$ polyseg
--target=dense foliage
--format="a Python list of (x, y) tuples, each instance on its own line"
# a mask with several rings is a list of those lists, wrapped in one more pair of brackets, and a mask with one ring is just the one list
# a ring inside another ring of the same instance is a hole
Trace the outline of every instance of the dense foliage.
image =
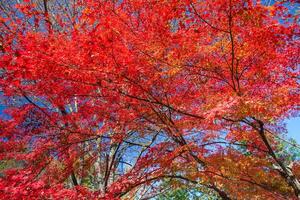
[(284, 120), (299, 115), (299, 51), (299, 15), (296, 0), (270, 3), (250, 0), (170, 0), (166, 1), (144, 0), (66, 0), (25, 0), (21, 1), (1, 0), (0, 5), (0, 99), (5, 108), (0, 121), (0, 154), (1, 166), (0, 199), (106, 199), (160, 198), (166, 190), (168, 195), (185, 195), (196, 188), (194, 195), (204, 195), (208, 198), (235, 199), (300, 199), (300, 168), (299, 157), (290, 155), (298, 144), (281, 142), (285, 132)]

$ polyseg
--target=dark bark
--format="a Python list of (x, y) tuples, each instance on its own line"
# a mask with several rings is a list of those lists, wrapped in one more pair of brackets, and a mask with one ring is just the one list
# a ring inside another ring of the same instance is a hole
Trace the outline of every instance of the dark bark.
[(74, 172), (72, 172), (71, 175), (72, 181), (75, 187), (76, 186), (78, 185), (78, 181), (77, 180)]

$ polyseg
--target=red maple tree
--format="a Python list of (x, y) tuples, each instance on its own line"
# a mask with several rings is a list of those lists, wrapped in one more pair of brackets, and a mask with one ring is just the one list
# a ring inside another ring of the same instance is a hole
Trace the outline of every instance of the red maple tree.
[(0, 3), (1, 56), (0, 61), (1, 104), (5, 105), (5, 116), (1, 120), (1, 142), (0, 159), (4, 162), (12, 161), (14, 166), (4, 171), (0, 184), (0, 199), (118, 199), (141, 195), (142, 191), (150, 187), (153, 193), (163, 186), (159, 180), (171, 180), (172, 186), (177, 187), (182, 183), (191, 184), (208, 189), (223, 199), (249, 199), (266, 198), (271, 199), (300, 198), (299, 161), (290, 162), (278, 153), (280, 143), (278, 139), (284, 136), (284, 119), (299, 115), (299, 33), (298, 14), (291, 12), (298, 2), (277, 2), (271, 5), (257, 1), (227, 0), (201, 1), (186, 0), (154, 1), (99, 1), (94, 0), (80, 1), (24, 1), (20, 3)]

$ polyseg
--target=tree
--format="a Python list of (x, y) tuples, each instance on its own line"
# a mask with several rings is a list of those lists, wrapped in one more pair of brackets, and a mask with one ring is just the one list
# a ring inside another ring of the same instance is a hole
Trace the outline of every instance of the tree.
[(186, 183), (203, 188), (204, 192), (217, 194), (222, 199), (272, 198), (300, 198), (298, 159), (293, 168), (289, 167), (286, 158), (280, 155), (281, 144), (277, 141), (284, 133), (283, 119), (298, 115), (299, 89), (299, 32), (298, 15), (291, 13), (297, 2), (279, 2), (269, 5), (254, 1), (228, 0), (204, 1), (102, 1), (86, 0), (67, 1), (23, 0), (0, 5), (1, 55), (1, 77), (0, 84), (3, 94), (0, 98), (4, 102), (9, 119), (1, 119), (1, 159), (23, 161), (22, 170), (8, 170), (0, 184), (0, 198), (19, 199), (60, 198), (77, 199), (91, 198), (115, 199), (139, 196), (143, 192), (152, 193), (164, 187), (160, 180), (173, 179), (175, 184)]

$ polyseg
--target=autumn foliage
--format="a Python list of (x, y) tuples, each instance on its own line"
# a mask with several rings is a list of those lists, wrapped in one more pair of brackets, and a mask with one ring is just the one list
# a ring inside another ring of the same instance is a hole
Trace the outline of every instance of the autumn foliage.
[(189, 186), (222, 199), (300, 199), (300, 166), (299, 159), (290, 160), (280, 154), (280, 148), (285, 131), (284, 120), (299, 115), (299, 51), (299, 14), (295, 10), (299, 4), (295, 1), (276, 2), (272, 4), (265, 2), (246, 0), (170, 0), (166, 1), (140, 0), (105, 1), (101, 0), (70, 1), (24, 0), (20, 3), (7, 0), (0, 4), (0, 99), (5, 108), (0, 121), (0, 159), (2, 163), (11, 162), (11, 166), (1, 171), (0, 190), (0, 199), (132, 199), (136, 197), (153, 197), (162, 191), (167, 184), (171, 189)]

